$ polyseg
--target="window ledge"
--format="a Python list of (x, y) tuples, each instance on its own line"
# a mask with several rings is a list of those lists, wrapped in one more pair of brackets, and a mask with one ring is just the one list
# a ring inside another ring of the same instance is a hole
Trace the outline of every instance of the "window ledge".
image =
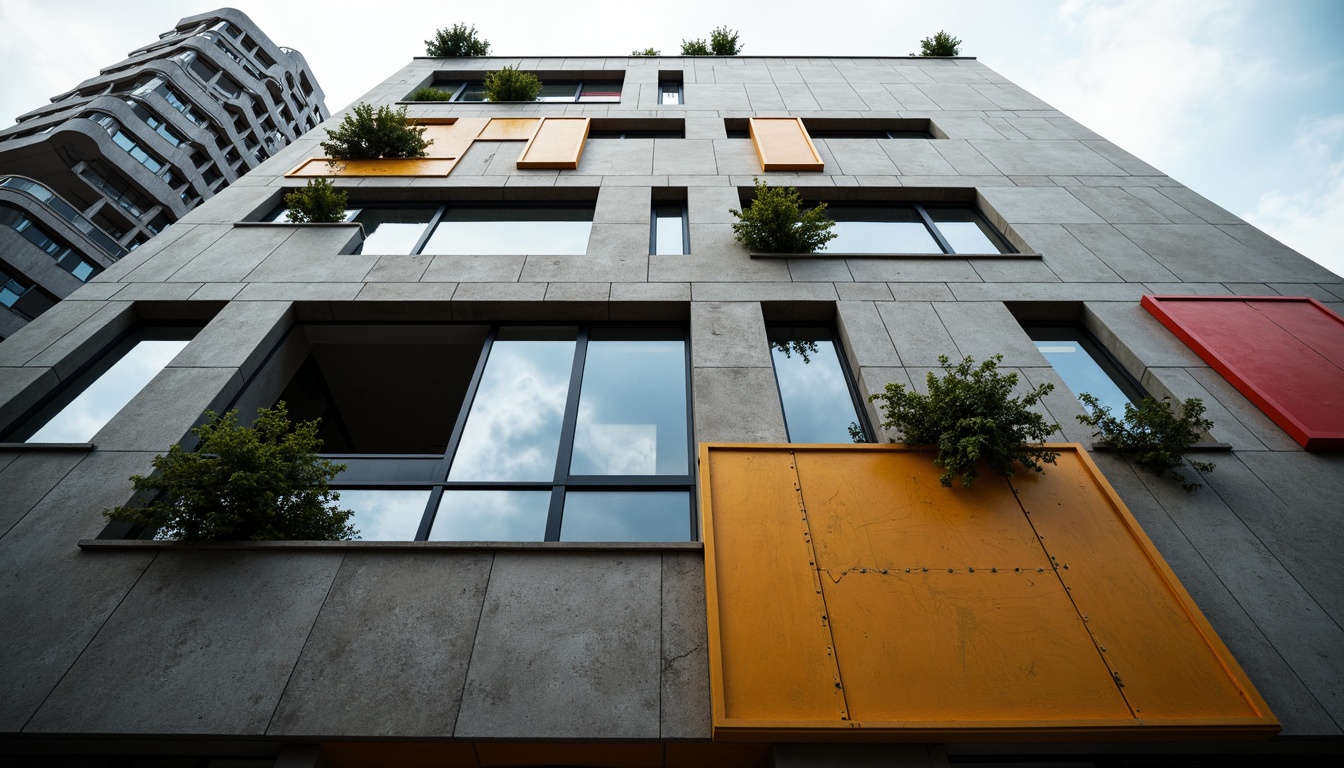
[[(1188, 452), (1193, 453), (1224, 452), (1230, 452), (1234, 450), (1233, 445), (1228, 443), (1214, 442), (1200, 442), (1192, 445), (1188, 448)], [(1090, 450), (1103, 453), (1113, 453), (1114, 451), (1110, 446), (1104, 443), (1095, 442), (1090, 445)]]
[(944, 259), (948, 260), (967, 259), (1029, 259), (1040, 260), (1043, 256), (1037, 252), (1013, 253), (967, 254), (963, 253), (949, 254), (940, 253), (918, 254), (896, 253), (834, 253), (830, 252), (816, 253), (758, 253), (754, 252), (749, 255), (754, 259), (927, 259)]
[(315, 551), (348, 550), (409, 551), (439, 550), (456, 551), (486, 550), (541, 551), (702, 551), (702, 542), (482, 542), (410, 541), (230, 541), (187, 543), (173, 540), (107, 539), (85, 539), (78, 542), (80, 549), (98, 551), (152, 550), (185, 551)]
[(77, 452), (88, 452), (94, 450), (95, 445), (91, 443), (38, 443), (16, 442), (0, 442), (0, 450), (35, 450)]

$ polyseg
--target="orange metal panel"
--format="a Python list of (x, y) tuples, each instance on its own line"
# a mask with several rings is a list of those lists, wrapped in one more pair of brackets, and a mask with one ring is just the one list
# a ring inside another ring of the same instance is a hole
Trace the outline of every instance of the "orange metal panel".
[(541, 118), (492, 118), (477, 138), (481, 140), (500, 141), (520, 140), (525, 141), (530, 140), (536, 132)]
[(1058, 445), (1060, 463), (1042, 475), (1020, 474), (1014, 484), (987, 474), (971, 489), (942, 489), (927, 452), (892, 446), (705, 445), (701, 446), (702, 496), (715, 739), (891, 740), (1194, 738), (1265, 738), (1278, 730), (1278, 723), (1079, 445)]
[(749, 132), (764, 171), (824, 171), (824, 164), (800, 118), (752, 118), (748, 120)]
[(544, 117), (540, 122), (533, 137), (529, 139), (517, 161), (517, 167), (521, 169), (577, 169), (591, 124), (591, 117)]
[(426, 130), (422, 137), (431, 142), (426, 149), (427, 157), (460, 159), (488, 123), (488, 118), (461, 118), (449, 123), (426, 123)]
[(312, 158), (287, 174), (288, 177), (381, 176), (432, 176), (436, 177), (447, 176), (458, 162), (456, 158), (389, 158), (370, 160), (331, 161), (326, 158)]

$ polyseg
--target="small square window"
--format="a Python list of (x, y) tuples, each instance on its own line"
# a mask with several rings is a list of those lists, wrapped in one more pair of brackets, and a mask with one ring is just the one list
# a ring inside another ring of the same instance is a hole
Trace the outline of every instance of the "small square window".
[(861, 404), (831, 329), (827, 327), (769, 326), (767, 334), (789, 441), (795, 443), (835, 443), (868, 442), (870, 433), (865, 424)]
[(681, 72), (662, 72), (659, 79), (658, 104), (663, 105), (684, 105), (683, 77)]
[(688, 220), (686, 205), (680, 203), (654, 204), (651, 222), (650, 253), (654, 255), (680, 255), (689, 254)]

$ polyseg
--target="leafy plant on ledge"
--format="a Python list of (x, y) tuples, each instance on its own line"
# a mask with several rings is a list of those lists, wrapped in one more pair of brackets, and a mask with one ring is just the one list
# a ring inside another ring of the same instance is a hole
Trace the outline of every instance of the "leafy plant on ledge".
[(1190, 460), (1187, 455), (1190, 449), (1213, 424), (1211, 420), (1203, 418), (1205, 407), (1201, 399), (1191, 398), (1184, 401), (1177, 415), (1168, 396), (1160, 400), (1145, 396), (1138, 406), (1126, 402), (1123, 417), (1116, 417), (1091, 394), (1085, 393), (1078, 396), (1091, 412), (1091, 416), (1077, 415), (1079, 422), (1098, 430), (1093, 434), (1101, 439), (1101, 444), (1113, 452), (1133, 458), (1140, 466), (1160, 475), (1169, 472), (1171, 478), (1180, 482), (1186, 491), (1197, 490), (1202, 484), (1188, 481), (1179, 470), (1186, 462), (1203, 474), (1215, 470), (1214, 463)]
[(308, 181), (306, 186), (284, 196), (284, 203), (287, 209), (286, 218), (289, 223), (332, 223), (344, 221), (348, 199), (348, 194), (344, 191), (337, 190), (328, 178), (313, 178)]
[(423, 157), (430, 142), (423, 138), (426, 127), (415, 125), (407, 116), (405, 106), (396, 111), (387, 106), (381, 106), (376, 111), (368, 103), (360, 103), (344, 116), (336, 130), (327, 129), (328, 141), (321, 142), (322, 150), (333, 160), (350, 160)]
[(1059, 427), (1032, 410), (1054, 387), (1044, 383), (1018, 398), (1011, 395), (1019, 380), (1015, 373), (1002, 374), (997, 367), (1003, 356), (996, 355), (977, 365), (969, 356), (953, 367), (946, 355), (938, 357), (944, 376), (930, 372), (927, 377), (928, 395), (921, 394), (898, 383), (888, 383), (885, 392), (872, 395), (870, 401), (878, 401), (885, 420), (881, 426), (900, 430), (907, 444), (937, 446), (936, 466), (944, 470), (939, 483), (950, 488), (956, 478), (968, 488), (976, 477), (981, 461), (1002, 477), (1012, 477), (1018, 465), (1042, 473), (1044, 464), (1054, 464), (1058, 453), (1040, 445)]
[(707, 56), (711, 55), (709, 46), (703, 38), (688, 40), (682, 40), (681, 47), (681, 56)]
[(474, 25), (469, 27), (465, 24), (459, 23), (449, 28), (441, 28), (437, 30), (433, 39), (425, 41), (427, 57), (454, 57), (485, 56), (489, 54), (490, 43), (478, 37)]
[(432, 87), (422, 87), (413, 92), (408, 98), (409, 101), (450, 101), (452, 97), (451, 93)]
[(835, 222), (825, 214), (826, 205), (822, 203), (803, 211), (798, 190), (793, 187), (773, 187), (755, 178), (755, 198), (742, 212), (731, 208), (730, 212), (740, 220), (732, 225), (736, 238), (755, 253), (813, 253), (837, 236), (831, 231)]
[(491, 102), (514, 101), (530, 102), (537, 100), (543, 84), (534, 74), (520, 70), (514, 67), (506, 66), (500, 70), (488, 73), (484, 82), (486, 98)]
[(941, 30), (930, 38), (923, 38), (920, 42), (922, 51), (918, 54), (910, 54), (925, 57), (949, 57), (959, 55), (961, 40), (950, 35)]
[(725, 26), (714, 28), (710, 36), (709, 45), (712, 55), (719, 56), (735, 56), (741, 52), (742, 46), (739, 42), (739, 36), (737, 31), (731, 30)]
[(631, 56), (657, 56), (661, 55), (659, 50), (649, 47), (641, 50), (637, 49), (632, 51)]
[(154, 502), (141, 508), (123, 506), (103, 513), (107, 519), (158, 530), (159, 537), (193, 541), (224, 540), (337, 540), (354, 538), (359, 534), (348, 521), (353, 513), (336, 506), (340, 496), (329, 488), (329, 481), (346, 467), (319, 457), (318, 420), (291, 425), (284, 401), (271, 409), (260, 409), (252, 428), (238, 425), (235, 410), (221, 415), (206, 411), (207, 422), (193, 431), (201, 443), (194, 453), (174, 444), (166, 455), (155, 456), (152, 476), (132, 476), (134, 490), (156, 492)]

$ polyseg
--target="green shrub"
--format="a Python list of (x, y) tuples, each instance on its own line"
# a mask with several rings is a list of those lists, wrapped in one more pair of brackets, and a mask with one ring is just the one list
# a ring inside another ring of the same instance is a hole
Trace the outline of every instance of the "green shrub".
[(950, 35), (941, 30), (930, 38), (923, 38), (920, 42), (922, 51), (916, 55), (927, 57), (946, 57), (959, 55), (961, 40)]
[(135, 490), (158, 493), (154, 501), (144, 508), (120, 507), (103, 513), (110, 520), (158, 530), (159, 536), (187, 541), (226, 540), (330, 540), (355, 538), (359, 533), (348, 522), (353, 513), (336, 506), (340, 496), (327, 485), (345, 466), (319, 457), (318, 420), (291, 425), (284, 402), (271, 409), (259, 409), (253, 428), (239, 426), (234, 410), (221, 415), (206, 411), (207, 422), (193, 431), (200, 441), (198, 452), (189, 452), (176, 445), (152, 461), (155, 471), (150, 477), (131, 476)]
[(681, 47), (681, 56), (706, 56), (711, 55), (709, 46), (703, 38), (691, 40), (682, 40)]
[(739, 54), (743, 47), (739, 43), (739, 34), (734, 30), (730, 30), (725, 26), (713, 29), (709, 41), (709, 47), (713, 56), (734, 56)]
[(413, 92), (408, 98), (409, 101), (429, 101), (434, 102), (451, 100), (453, 94), (433, 87), (422, 87)]
[(308, 181), (306, 186), (284, 196), (284, 203), (287, 208), (286, 219), (292, 223), (331, 223), (344, 221), (348, 199), (348, 194), (335, 188), (328, 178), (313, 178)]
[(794, 187), (773, 187), (755, 178), (755, 200), (742, 211), (729, 210), (740, 220), (732, 225), (736, 238), (755, 253), (813, 253), (837, 235), (831, 231), (835, 222), (825, 214), (826, 205), (822, 203), (806, 211), (802, 210), (799, 192)]
[(631, 52), (631, 56), (657, 56), (661, 55), (659, 50), (649, 47), (641, 50), (637, 49)]
[(322, 150), (334, 160), (423, 157), (429, 143), (423, 137), (426, 127), (414, 125), (407, 117), (405, 107), (395, 111), (384, 105), (375, 112), (372, 106), (362, 102), (346, 114), (336, 130), (327, 129), (328, 141), (321, 142)]
[(1091, 412), (1090, 416), (1077, 416), (1080, 422), (1097, 430), (1094, 435), (1101, 438), (1102, 445), (1114, 452), (1133, 458), (1139, 465), (1159, 475), (1169, 472), (1172, 479), (1179, 481), (1185, 490), (1192, 491), (1200, 487), (1200, 483), (1188, 482), (1179, 469), (1187, 461), (1199, 472), (1212, 472), (1216, 466), (1212, 463), (1192, 460), (1187, 457), (1190, 447), (1201, 440), (1201, 433), (1213, 427), (1212, 421), (1204, 418), (1205, 406), (1199, 398), (1186, 399), (1181, 407), (1179, 416), (1175, 413), (1169, 398), (1156, 399), (1146, 396), (1137, 407), (1126, 402), (1123, 418), (1116, 417), (1091, 394), (1085, 393), (1078, 396)]
[(517, 101), (535, 101), (540, 93), (542, 86), (541, 81), (533, 74), (506, 65), (503, 69), (488, 73), (485, 78), (485, 93), (488, 100), (492, 102)]
[(1019, 379), (1015, 373), (1003, 374), (996, 369), (1003, 357), (998, 354), (976, 366), (971, 356), (953, 367), (946, 356), (938, 357), (944, 374), (941, 378), (930, 372), (927, 377), (928, 395), (920, 394), (897, 383), (888, 383), (885, 392), (872, 395), (869, 401), (882, 401), (883, 427), (900, 430), (907, 444), (929, 444), (938, 447), (934, 465), (946, 471), (939, 477), (942, 485), (950, 488), (957, 477), (966, 488), (973, 483), (981, 460), (1000, 476), (1012, 477), (1017, 464), (1041, 473), (1043, 463), (1053, 464), (1058, 453), (1040, 446), (1059, 427), (1032, 410), (1054, 387), (1045, 383), (1019, 398), (1011, 395)]
[(460, 23), (448, 28), (437, 29), (433, 39), (425, 41), (427, 57), (452, 57), (485, 56), (489, 53), (490, 45), (488, 41), (478, 38), (475, 27)]

